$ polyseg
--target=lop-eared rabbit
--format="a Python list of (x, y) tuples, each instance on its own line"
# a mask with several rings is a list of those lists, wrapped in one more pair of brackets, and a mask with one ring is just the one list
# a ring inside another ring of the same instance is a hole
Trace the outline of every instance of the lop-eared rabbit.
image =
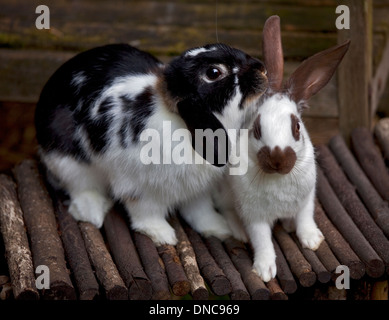
[[(243, 52), (223, 44), (213, 44), (191, 49), (164, 65), (153, 56), (126, 44), (116, 44), (95, 48), (79, 54), (62, 65), (47, 82), (42, 91), (36, 110), (35, 121), (41, 159), (54, 179), (57, 186), (65, 190), (70, 196), (69, 211), (76, 220), (91, 222), (97, 227), (101, 227), (107, 212), (115, 201), (120, 201), (127, 209), (133, 229), (148, 235), (157, 244), (177, 244), (174, 230), (166, 220), (168, 213), (177, 209), (193, 228), (205, 235), (212, 235), (222, 238), (230, 234), (226, 221), (214, 210), (210, 194), (216, 182), (226, 170), (226, 161), (217, 161), (220, 150), (225, 153), (235, 146), (235, 141), (204, 135), (204, 145), (194, 140), (196, 130), (226, 131), (248, 127), (258, 106), (258, 100), (267, 88), (266, 72), (262, 63)], [(214, 162), (206, 161), (199, 164), (196, 160), (199, 154), (208, 159), (203, 153), (204, 146), (214, 151)], [(179, 129), (186, 129), (189, 138), (173, 136)], [(179, 148), (180, 163), (175, 163), (173, 157), (175, 147)], [(160, 154), (147, 157), (156, 147)], [(153, 148), (146, 152), (148, 145), (154, 139)]]

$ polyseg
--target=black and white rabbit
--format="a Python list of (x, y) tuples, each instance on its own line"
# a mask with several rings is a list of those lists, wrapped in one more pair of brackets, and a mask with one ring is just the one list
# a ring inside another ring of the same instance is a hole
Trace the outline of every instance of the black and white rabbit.
[[(35, 121), (41, 159), (58, 182), (70, 195), (69, 211), (78, 220), (91, 222), (98, 227), (102, 226), (105, 215), (115, 200), (121, 201), (129, 213), (133, 229), (149, 235), (156, 244), (175, 244), (177, 240), (173, 229), (166, 220), (169, 211), (178, 208), (183, 217), (198, 231), (206, 235), (213, 235), (223, 238), (230, 233), (227, 223), (213, 208), (209, 192), (215, 182), (226, 171), (225, 161), (211, 163), (205, 160), (201, 165), (192, 160), (204, 151), (194, 143), (195, 129), (223, 130), (238, 129), (249, 125), (258, 106), (257, 101), (268, 86), (263, 63), (241, 51), (222, 44), (214, 44), (188, 50), (165, 66), (151, 55), (125, 44), (100, 46), (79, 54), (61, 66), (49, 80), (43, 89), (36, 110)], [(187, 151), (180, 164), (163, 160), (171, 159), (172, 153), (180, 143), (181, 151)], [(160, 157), (147, 157), (153, 148), (144, 151), (153, 138), (165, 145), (155, 144)], [(217, 139), (205, 137), (205, 144), (216, 141), (213, 150), (217, 159), (218, 149), (228, 147), (219, 144)], [(188, 139), (175, 140), (174, 133), (179, 129), (187, 129)], [(230, 148), (236, 143), (230, 139)]]
[[(348, 49), (349, 42), (331, 48), (316, 54), (304, 61), (295, 71), (283, 86), (283, 58), (280, 28), (280, 20), (278, 16), (272, 16), (266, 21), (263, 32), (263, 58), (268, 73), (269, 89), (262, 98), (259, 113), (246, 140), (241, 139), (240, 143), (246, 146), (246, 158), (241, 157), (240, 161), (247, 161), (247, 173), (228, 176), (229, 191), (224, 188), (225, 196), (222, 202), (224, 206), (223, 210), (235, 237), (246, 242), (250, 240), (254, 253), (254, 269), (265, 282), (276, 276), (276, 257), (272, 241), (272, 227), (276, 220), (281, 219), (288, 231), (295, 229), (302, 246), (313, 250), (317, 249), (324, 238), (314, 221), (314, 205), (316, 178), (316, 166), (313, 146), (301, 118), (301, 114), (307, 100), (327, 84)], [(235, 203), (227, 202), (226, 199), (234, 199)]]

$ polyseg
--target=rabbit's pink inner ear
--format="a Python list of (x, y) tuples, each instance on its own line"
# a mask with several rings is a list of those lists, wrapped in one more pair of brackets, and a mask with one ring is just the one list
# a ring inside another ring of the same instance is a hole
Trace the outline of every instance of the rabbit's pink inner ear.
[(267, 70), (267, 75), (269, 83), (269, 87), (274, 91), (280, 91), (282, 85), (284, 65), (281, 35), (280, 20), (279, 16), (273, 15), (266, 20), (263, 30), (263, 40), (262, 46), (264, 63)]
[(333, 75), (348, 49), (350, 41), (346, 42), (323, 51), (316, 54), (302, 62), (298, 68), (294, 72), (286, 83), (286, 88), (291, 95), (291, 99), (296, 102), (305, 101), (314, 95), (326, 85)]

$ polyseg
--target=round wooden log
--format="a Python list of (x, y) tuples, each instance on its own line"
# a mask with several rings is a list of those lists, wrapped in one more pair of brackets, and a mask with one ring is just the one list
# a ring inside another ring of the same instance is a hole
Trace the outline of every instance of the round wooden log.
[(389, 208), (386, 202), (381, 197), (371, 183), (348, 148), (343, 138), (339, 135), (331, 138), (329, 145), (331, 150), (349, 179), (356, 187), (359, 195), (377, 224), (383, 231), (385, 235), (389, 238)]
[(389, 161), (389, 118), (383, 118), (378, 121), (374, 128), (374, 133), (382, 150), (385, 159)]
[(242, 280), (241, 276), (233, 264), (230, 258), (224, 248), (222, 242), (217, 238), (212, 236), (210, 237), (205, 237), (204, 241), (212, 256), (213, 256), (217, 263), (229, 280), (231, 285), (231, 292), (230, 296), (232, 300), (249, 300), (250, 296)]
[(327, 178), (342, 204), (354, 222), (374, 249), (384, 262), (386, 267), (386, 271), (389, 272), (389, 241), (386, 237), (381, 229), (376, 224), (356, 193), (354, 188), (348, 180), (344, 173), (336, 161), (330, 150), (325, 146), (318, 147), (319, 155), (318, 160), (325, 173)]
[(90, 259), (95, 269), (96, 275), (104, 289), (107, 300), (128, 300), (128, 290), (118, 271), (106, 246), (103, 238), (99, 230), (89, 222), (79, 222), (78, 224), (85, 243), (86, 248)]
[(0, 287), (0, 300), (8, 300), (12, 298), (13, 290), (11, 283), (7, 283)]
[(319, 247), (315, 252), (316, 255), (320, 260), (324, 266), (332, 275), (334, 274), (337, 267), (341, 264), (335, 256), (328, 245), (327, 241), (323, 239), (323, 241)]
[(389, 202), (389, 175), (382, 156), (378, 148), (374, 142), (373, 137), (369, 129), (361, 127), (353, 129), (351, 136), (351, 145), (358, 161), (372, 183), (383, 199)]
[(284, 255), (290, 266), (292, 272), (298, 279), (300, 283), (303, 287), (310, 287), (314, 285), (316, 281), (316, 274), (312, 270), (311, 266), (300, 251), (296, 244), (287, 232), (286, 232), (279, 224), (275, 225), (273, 230), (274, 236), (278, 243)]
[(65, 260), (65, 255), (59, 235), (52, 202), (39, 172), (37, 163), (32, 160), (25, 160), (14, 168), (14, 174), (17, 181), (19, 199), (24, 214), (24, 218), (31, 243), (31, 249), (35, 268), (41, 266), (47, 266), (50, 273), (50, 289), (42, 289), (44, 299), (76, 299), (76, 292), (70, 279)]
[(136, 247), (138, 251), (141, 260), (147, 275), (150, 280), (152, 288), (152, 300), (167, 300), (171, 298), (168, 280), (165, 271), (164, 265), (152, 240), (147, 236), (138, 232), (134, 232), (133, 234)]
[(320, 168), (316, 171), (318, 172), (317, 195), (322, 205), (330, 219), (348, 242), (355, 252), (366, 265), (366, 273), (370, 276), (376, 278), (381, 276), (385, 271), (385, 266), (383, 262), (357, 227), (345, 210)]
[[(23, 219), (23, 213), (17, 198), (16, 186), (12, 179), (6, 175), (0, 174), (0, 228), (3, 238), (8, 266), (13, 292), (15, 299), (26, 299), (35, 300), (39, 299), (39, 294), (35, 285), (35, 276), (31, 253)], [(7, 281), (0, 284), (0, 286), (4, 285)]]
[[(0, 275), (0, 287), (5, 284), (9, 282), (10, 282), (10, 280), (8, 276), (4, 275)], [(32, 269), (32, 259), (31, 261), (31, 271)]]
[(204, 300), (209, 298), (209, 294), (204, 281), (203, 277), (201, 276), (199, 268), (196, 259), (195, 253), (186, 234), (181, 225), (177, 217), (173, 217), (171, 220), (171, 224), (175, 230), (178, 241), (176, 248), (178, 253), (187, 277), (190, 283), (191, 287), (191, 294), (194, 300)]
[(276, 278), (274, 278), (267, 282), (266, 285), (270, 292), (270, 299), (273, 300), (288, 300), (288, 296), (283, 292)]
[(53, 199), (57, 215), (59, 226), (61, 233), (61, 237), (64, 247), (68, 263), (72, 271), (79, 294), (79, 300), (91, 300), (96, 299), (99, 295), (99, 287), (91, 266), (85, 244), (76, 220), (71, 215), (68, 211), (68, 209), (61, 200), (59, 195), (51, 192)]
[(229, 294), (231, 291), (231, 285), (228, 279), (222, 270), (218, 265), (208, 250), (199, 234), (196, 232), (186, 224), (182, 223), (184, 227), (184, 230), (188, 237), (191, 243), (195, 253), (198, 265), (202, 274), (214, 293), (220, 296)]
[[(0, 276), (9, 274), (8, 273), (8, 270), (6, 258), (4, 241), (3, 240), (1, 230), (0, 232)], [(20, 203), (19, 206), (20, 208)], [(20, 209), (21, 211), (21, 208)]]
[(315, 272), (320, 283), (328, 283), (331, 279), (331, 272), (328, 271), (313, 250), (308, 249), (302, 247), (300, 242), (295, 234), (290, 234), (301, 252), (311, 266), (313, 271)]
[(129, 227), (123, 217), (119, 212), (117, 207), (113, 207), (104, 219), (104, 228), (111, 252), (120, 274), (126, 285), (128, 287), (130, 300), (149, 300), (152, 296), (152, 288), (150, 280), (145, 273), (132, 239), (130, 232)]
[(272, 240), (276, 255), (277, 277), (282, 290), (287, 294), (292, 294), (296, 292), (298, 286), (294, 278), (287, 261), (286, 260), (282, 251), (277, 242), (274, 238)]
[(240, 273), (244, 283), (253, 300), (266, 300), (270, 299), (270, 292), (264, 283), (253, 269), (253, 263), (245, 246), (243, 243), (233, 238), (229, 238), (224, 241), (224, 243), (227, 251), (232, 261), (239, 272)]
[(342, 265), (346, 265), (350, 270), (350, 277), (353, 279), (358, 279), (362, 278), (365, 273), (365, 267), (353, 250), (343, 237), (327, 217), (320, 203), (316, 199), (315, 208), (315, 219), (317, 224), (319, 228), (322, 232), (326, 240), (332, 251), (335, 255)]
[(176, 249), (173, 245), (160, 245), (157, 249), (159, 254), (163, 261), (165, 266), (167, 276), (174, 295), (179, 296), (184, 296), (189, 293), (191, 288), (190, 283), (186, 275)]

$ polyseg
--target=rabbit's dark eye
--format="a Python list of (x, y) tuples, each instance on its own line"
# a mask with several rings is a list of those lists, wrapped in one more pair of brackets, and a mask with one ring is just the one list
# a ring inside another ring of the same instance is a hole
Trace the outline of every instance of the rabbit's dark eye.
[(300, 137), (300, 129), (301, 127), (299, 119), (295, 116), (296, 115), (291, 114), (292, 126), (292, 134), (295, 140), (298, 141)]
[(209, 66), (201, 76), (202, 80), (208, 83), (211, 83), (222, 79), (228, 75), (229, 74), (228, 69), (225, 65), (221, 64), (216, 64)]
[(218, 79), (222, 74), (222, 72), (219, 68), (215, 67), (211, 67), (206, 71), (206, 75), (208, 79), (213, 81)]

